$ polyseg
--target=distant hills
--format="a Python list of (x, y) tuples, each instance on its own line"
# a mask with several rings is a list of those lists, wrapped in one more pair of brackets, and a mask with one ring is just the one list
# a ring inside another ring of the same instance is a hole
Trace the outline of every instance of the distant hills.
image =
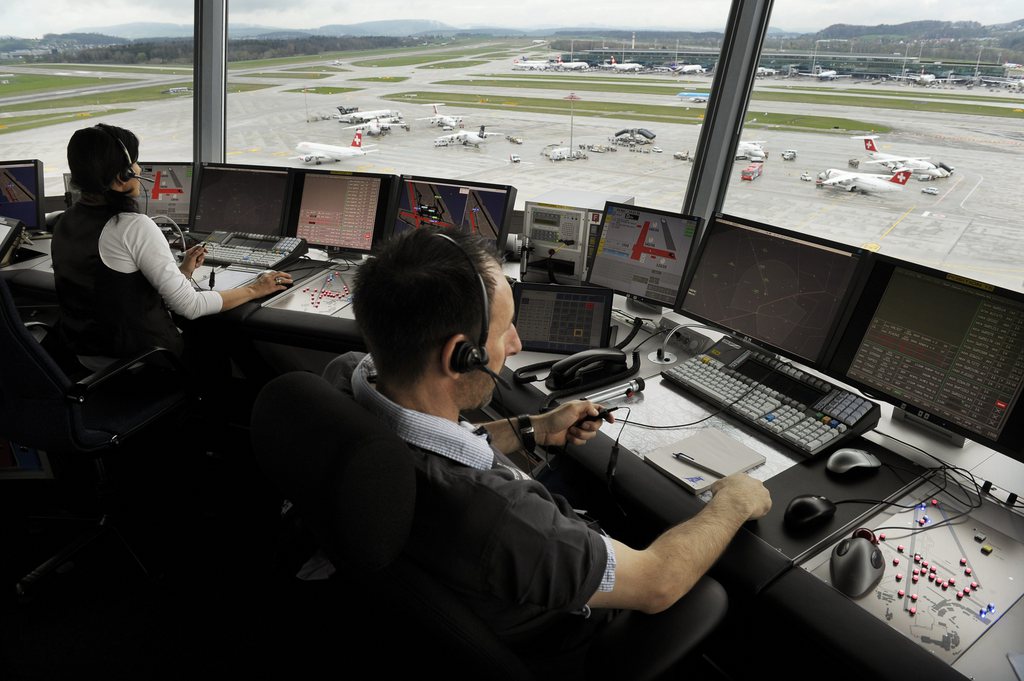
[[(637, 40), (661, 42), (666, 45), (681, 40), (692, 46), (718, 45), (722, 32), (706, 31), (674, 31), (662, 29), (566, 27), (528, 30), (496, 27), (456, 27), (438, 21), (398, 19), (347, 24), (331, 24), (309, 29), (291, 29), (269, 26), (229, 23), (229, 38), (239, 41), (312, 40), (377, 37), (398, 38), (443, 37), (475, 35), (513, 36), (535, 38), (547, 37), (578, 40), (629, 39), (635, 34)], [(971, 50), (977, 51), (979, 42), (1004, 51), (1003, 60), (1024, 62), (1024, 19), (1012, 22), (985, 26), (975, 22), (922, 21), (868, 26), (836, 24), (812, 33), (790, 32), (774, 27), (769, 30), (769, 38), (789, 41), (786, 46), (792, 49), (806, 49), (821, 40), (849, 41), (851, 50), (867, 53), (901, 51), (912, 41), (927, 41), (929, 51), (965, 59)], [(72, 33), (48, 34), (41, 39), (0, 38), (0, 53), (24, 50), (37, 53), (42, 50), (58, 54), (74, 50), (148, 42), (191, 39), (194, 27), (190, 24), (136, 22), (109, 26), (86, 27)]]

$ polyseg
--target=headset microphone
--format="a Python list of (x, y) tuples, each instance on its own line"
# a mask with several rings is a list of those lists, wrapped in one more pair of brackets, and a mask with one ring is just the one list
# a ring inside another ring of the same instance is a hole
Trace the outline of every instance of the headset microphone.
[(479, 369), (488, 375), (500, 385), (507, 390), (511, 390), (511, 386), (506, 380), (486, 366), (479, 367)]

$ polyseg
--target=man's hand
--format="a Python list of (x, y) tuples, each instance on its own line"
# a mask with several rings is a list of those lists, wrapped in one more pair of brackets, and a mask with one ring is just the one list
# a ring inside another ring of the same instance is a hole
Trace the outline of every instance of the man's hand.
[(532, 417), (536, 441), (541, 446), (560, 446), (566, 444), (581, 445), (596, 436), (603, 420), (613, 424), (616, 418), (610, 413), (605, 413), (602, 418), (597, 418), (600, 412), (600, 406), (585, 400), (576, 400), (561, 405), (552, 411)]
[(733, 506), (749, 520), (758, 519), (765, 516), (771, 509), (771, 499), (768, 491), (761, 482), (743, 473), (738, 473), (721, 479), (711, 486), (714, 497), (713, 501), (721, 503), (728, 503)]

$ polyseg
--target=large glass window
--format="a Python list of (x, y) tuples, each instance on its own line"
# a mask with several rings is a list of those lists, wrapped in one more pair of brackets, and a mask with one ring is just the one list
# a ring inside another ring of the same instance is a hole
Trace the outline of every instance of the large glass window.
[(66, 145), (74, 130), (101, 122), (128, 128), (140, 136), (142, 161), (189, 161), (192, 157), (192, 66), (193, 2), (180, 0), (140, 0), (127, 5), (115, 3), (48, 2), (44, 9), (31, 3), (6, 3), (3, 12), (3, 34), (0, 49), (0, 156), (11, 159), (40, 159), (44, 162), (46, 194), (52, 196), (64, 193), (63, 174), (67, 172)]
[[(909, 4), (889, 7), (884, 17), (867, 18), (861, 5), (827, 5), (820, 8), (793, 0), (779, 0), (774, 4), (770, 29), (760, 57), (760, 67), (745, 120), (741, 145), (729, 179), (724, 211), (847, 243), (1014, 289), (1024, 288), (1024, 227), (1018, 197), (1024, 149), (1020, 133), (1024, 124), (1023, 45), (1006, 5)], [(743, 174), (764, 155), (762, 172)]]
[[(350, 23), (362, 21), (365, 14), (325, 8), (316, 12), (316, 22), (324, 26), (315, 37), (297, 35), (285, 45), (253, 39), (229, 43), (229, 85), (253, 89), (227, 98), (227, 161), (251, 164), (316, 165), (326, 168), (469, 179), (516, 186), (518, 208), (555, 190), (585, 191), (614, 198), (633, 196), (638, 204), (678, 211), (681, 206), (721, 44), (729, 3), (711, 3), (696, 22), (691, 5), (650, 2), (629, 8), (630, 17), (657, 17), (661, 32), (602, 29), (551, 34), (522, 31), (535, 26), (598, 24), (610, 27), (623, 25), (622, 7), (609, 7), (604, 17), (590, 4), (513, 3), (485, 11), (487, 25), (509, 27), (489, 35), (438, 29), (437, 21), (460, 29), (474, 22), (468, 14), (453, 13), (451, 2), (419, 2), (400, 35), (354, 38)], [(256, 10), (265, 4), (233, 0), (229, 7), (229, 34), (234, 37), (251, 24), (284, 28), (308, 28), (310, 14), (294, 12), (289, 3), (275, 10)], [(295, 150), (303, 142), (337, 147), (338, 162)], [(357, 132), (365, 155), (351, 153)]]

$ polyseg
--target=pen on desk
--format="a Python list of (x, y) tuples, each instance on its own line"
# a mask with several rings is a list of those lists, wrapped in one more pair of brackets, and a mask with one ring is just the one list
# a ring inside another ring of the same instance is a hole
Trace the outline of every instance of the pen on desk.
[(707, 466), (702, 464), (691, 457), (681, 452), (673, 452), (672, 457), (684, 463), (700, 470), (708, 473), (718, 478), (722, 477), (718, 472)]

